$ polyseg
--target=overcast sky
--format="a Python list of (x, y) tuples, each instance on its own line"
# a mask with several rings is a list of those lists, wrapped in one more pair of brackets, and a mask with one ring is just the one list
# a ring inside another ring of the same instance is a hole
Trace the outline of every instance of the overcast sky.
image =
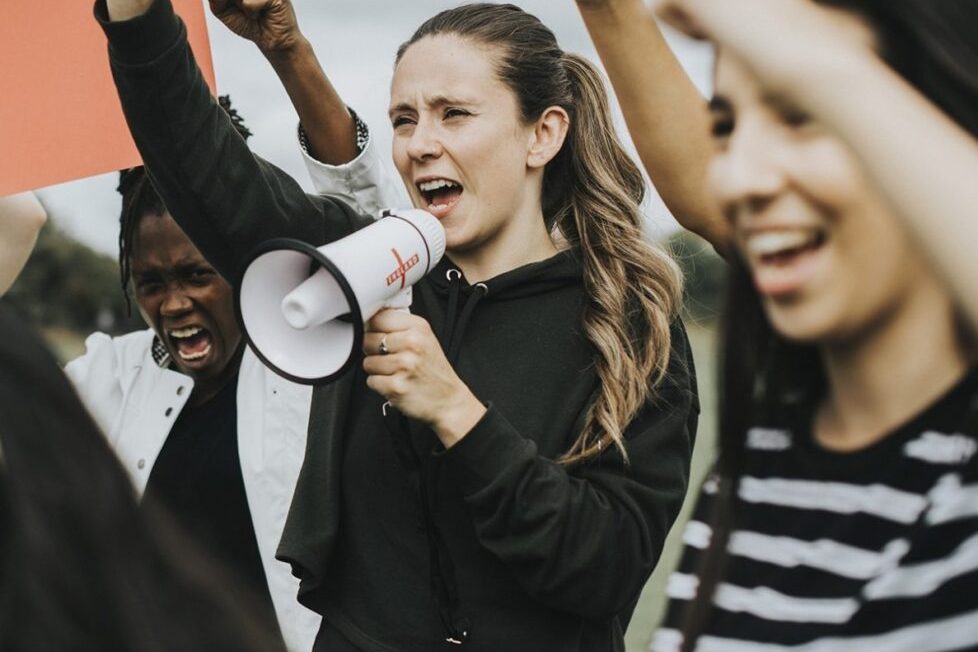
[[(343, 97), (370, 124), (372, 136), (385, 152), (390, 150), (391, 130), (386, 116), (394, 51), (425, 19), (442, 9), (459, 3), (441, 0), (414, 0), (404, 3), (387, 0), (293, 0), (303, 31), (312, 42), (326, 70)], [(229, 94), (254, 135), (249, 141), (254, 151), (292, 174), (308, 190), (312, 190), (294, 140), (296, 115), (270, 67), (252, 44), (233, 35), (217, 20), (208, 15), (210, 36), (220, 94)], [(114, 189), (117, 176), (111, 173), (40, 190), (57, 224), (98, 250), (115, 256), (120, 200)], [(516, 0), (520, 6), (536, 15), (554, 31), (563, 49), (580, 53), (597, 62), (597, 57), (572, 0)], [(707, 93), (711, 56), (708, 47), (668, 34), (679, 57), (703, 93)], [(661, 203), (652, 199), (646, 211), (653, 232), (669, 231), (674, 225)], [(623, 137), (628, 138), (619, 115), (617, 121)]]

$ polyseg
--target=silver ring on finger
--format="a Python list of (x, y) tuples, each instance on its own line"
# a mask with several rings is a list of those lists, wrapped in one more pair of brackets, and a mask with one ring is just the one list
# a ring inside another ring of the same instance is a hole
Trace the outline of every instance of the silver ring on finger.
[(380, 355), (388, 355), (390, 352), (386, 340), (387, 335), (384, 335), (380, 341), (379, 350)]

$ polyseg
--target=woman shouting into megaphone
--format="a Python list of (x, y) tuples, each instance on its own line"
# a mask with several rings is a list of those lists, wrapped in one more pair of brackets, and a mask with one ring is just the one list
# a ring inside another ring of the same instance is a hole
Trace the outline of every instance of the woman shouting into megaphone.
[[(364, 363), (314, 393), (307, 452), (279, 552), (302, 580), (298, 599), (324, 616), (315, 650), (428, 650), (460, 644), (475, 650), (622, 650), (624, 630), (685, 493), (698, 409), (689, 345), (677, 314), (681, 292), (678, 270), (666, 254), (643, 239), (639, 206), (645, 188), (639, 170), (624, 152), (612, 126), (604, 87), (592, 64), (559, 48), (550, 29), (515, 6), (483, 4), (447, 10), (426, 21), (398, 52), (389, 112), (394, 134), (393, 159), (414, 205), (433, 214), (445, 229), (448, 255), (415, 287), (410, 314), (383, 312), (369, 322)], [(307, 195), (284, 173), (251, 154), (213, 103), (168, 0), (111, 0), (95, 6), (109, 40), (113, 71), (129, 124), (151, 174), (175, 219), (222, 274), (237, 279), (250, 251), (266, 239), (285, 235), (319, 246), (371, 223), (334, 199)]]

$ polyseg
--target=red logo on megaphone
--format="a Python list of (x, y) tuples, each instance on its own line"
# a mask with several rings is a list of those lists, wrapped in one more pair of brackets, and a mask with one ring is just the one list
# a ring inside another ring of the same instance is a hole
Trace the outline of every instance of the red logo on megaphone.
[(393, 272), (387, 276), (386, 281), (387, 286), (391, 286), (400, 279), (402, 290), (406, 285), (406, 273), (420, 262), (420, 256), (416, 253), (407, 260), (403, 261), (398, 251), (392, 248), (391, 251), (397, 261), (397, 266)]

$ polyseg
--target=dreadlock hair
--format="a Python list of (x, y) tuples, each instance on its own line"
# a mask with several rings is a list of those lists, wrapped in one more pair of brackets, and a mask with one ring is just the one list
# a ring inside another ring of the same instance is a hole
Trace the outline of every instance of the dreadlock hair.
[[(131, 272), (131, 258), (134, 238), (140, 219), (146, 216), (162, 216), (167, 210), (151, 179), (146, 172), (143, 165), (120, 170), (117, 190), (122, 197), (122, 207), (120, 215), (119, 248), (119, 259), (120, 281), (126, 301), (127, 310), (131, 315), (131, 303), (129, 291)], [(227, 113), (236, 131), (246, 140), (252, 135), (237, 110), (231, 106), (230, 96), (224, 95), (218, 97), (219, 106)]]

